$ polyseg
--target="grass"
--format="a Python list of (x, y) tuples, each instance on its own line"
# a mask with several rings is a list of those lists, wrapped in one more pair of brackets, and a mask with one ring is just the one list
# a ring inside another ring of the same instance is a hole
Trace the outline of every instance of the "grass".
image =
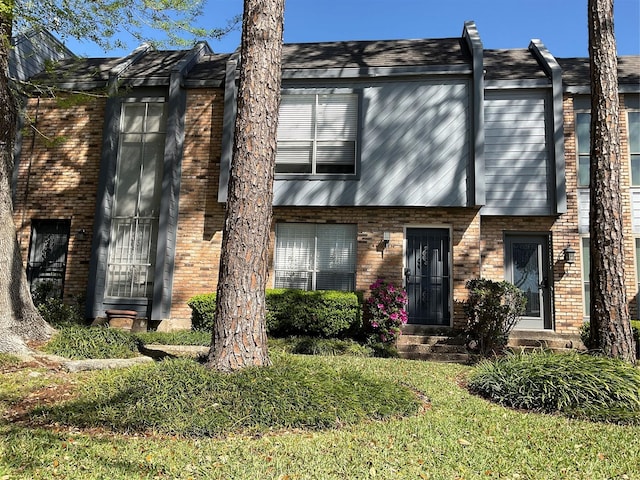
[(386, 418), (390, 416), (415, 414), (421, 403), (412, 391), (395, 383), (381, 380), (353, 369), (341, 368), (307, 358), (298, 358), (288, 355), (273, 355), (273, 367), (247, 369), (233, 375), (212, 371), (189, 359), (170, 360), (120, 371), (102, 371), (84, 385), (77, 400), (58, 406), (42, 408), (35, 415), (50, 422), (87, 427), (103, 427), (126, 432), (152, 432), (198, 436), (213, 436), (234, 433), (265, 433), (271, 430), (302, 428), (320, 429), (355, 423), (367, 418)]
[[(404, 384), (426, 393), (432, 405), (423, 414), (404, 417), (392, 417), (383, 421), (365, 421), (330, 430), (294, 430), (262, 435), (231, 434), (224, 438), (190, 438), (147, 436), (141, 434), (109, 435), (94, 431), (85, 432), (75, 427), (32, 428), (5, 420), (0, 422), (0, 478), (21, 479), (145, 479), (160, 478), (183, 479), (388, 479), (546, 479), (640, 479), (640, 460), (637, 454), (637, 439), (640, 435), (640, 427), (597, 423), (556, 416), (511, 410), (470, 394), (458, 382), (472, 371), (472, 367), (401, 360), (337, 356), (301, 358), (312, 368), (354, 371), (392, 384)], [(19, 387), (25, 371), (0, 376), (0, 392), (9, 380)], [(100, 373), (73, 378), (83, 384), (85, 378), (98, 379)], [(27, 398), (33, 391), (33, 386), (22, 389), (22, 395)]]
[(131, 358), (138, 355), (139, 343), (135, 336), (117, 329), (98, 327), (71, 326), (60, 329), (44, 347), (46, 352), (72, 359), (83, 359), (96, 358), (100, 359), (115, 358)]

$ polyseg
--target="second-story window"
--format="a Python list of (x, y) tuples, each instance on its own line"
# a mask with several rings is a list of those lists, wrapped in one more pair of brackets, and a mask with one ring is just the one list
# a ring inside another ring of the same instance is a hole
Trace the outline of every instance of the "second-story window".
[(631, 182), (632, 186), (640, 186), (640, 111), (630, 111), (628, 114), (628, 141), (630, 157), (631, 171)]
[(589, 166), (590, 162), (590, 113), (578, 113), (576, 117), (577, 143), (578, 157), (578, 187), (589, 187), (589, 180), (590, 170)]
[(327, 174), (356, 174), (356, 166), (358, 99), (357, 94), (343, 93), (311, 94), (286, 94), (282, 95), (279, 117), (276, 174), (322, 175)]

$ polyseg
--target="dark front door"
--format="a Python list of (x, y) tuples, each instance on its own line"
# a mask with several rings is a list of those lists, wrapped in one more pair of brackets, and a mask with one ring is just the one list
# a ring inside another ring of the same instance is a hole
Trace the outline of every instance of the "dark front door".
[(405, 284), (408, 296), (409, 323), (416, 324), (450, 326), (450, 241), (448, 229), (434, 228), (409, 228), (406, 233), (407, 246), (405, 256)]
[(525, 313), (516, 325), (516, 329), (551, 329), (551, 300), (549, 248), (549, 235), (507, 235), (506, 240), (506, 268), (507, 280), (517, 286), (524, 294), (527, 300)]
[(32, 225), (29, 258), (27, 266), (27, 274), (32, 293), (40, 284), (46, 291), (47, 296), (58, 298), (62, 298), (66, 268), (68, 246), (69, 240), (70, 224), (69, 220), (33, 220)]

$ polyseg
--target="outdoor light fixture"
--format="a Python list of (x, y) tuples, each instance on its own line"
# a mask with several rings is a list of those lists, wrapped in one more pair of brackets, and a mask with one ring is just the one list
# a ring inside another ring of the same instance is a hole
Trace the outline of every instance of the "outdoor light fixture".
[(564, 260), (568, 265), (572, 265), (575, 263), (576, 255), (576, 250), (572, 249), (570, 245), (566, 245), (568, 246), (564, 248), (563, 252), (564, 256)]
[(390, 232), (386, 231), (384, 232), (383, 233), (383, 239), (379, 242), (377, 246), (377, 250), (381, 253), (382, 257), (384, 257), (384, 250), (388, 247), (390, 240)]
[(76, 238), (80, 241), (84, 241), (86, 238), (86, 230), (83, 228), (77, 231)]

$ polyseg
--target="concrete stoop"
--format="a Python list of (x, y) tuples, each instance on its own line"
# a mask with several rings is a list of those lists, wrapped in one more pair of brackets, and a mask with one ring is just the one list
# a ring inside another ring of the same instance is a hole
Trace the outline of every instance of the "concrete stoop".
[[(396, 346), (400, 357), (405, 359), (424, 360), (465, 364), (472, 363), (478, 360), (479, 356), (468, 350), (465, 344), (465, 338), (460, 335), (455, 336), (453, 331), (447, 334), (446, 330), (412, 325), (403, 327), (403, 334), (397, 339)], [(514, 351), (549, 350), (556, 352), (566, 352), (574, 350), (585, 350), (584, 346), (577, 335), (560, 334), (550, 331), (515, 331), (510, 335), (508, 347)]]

